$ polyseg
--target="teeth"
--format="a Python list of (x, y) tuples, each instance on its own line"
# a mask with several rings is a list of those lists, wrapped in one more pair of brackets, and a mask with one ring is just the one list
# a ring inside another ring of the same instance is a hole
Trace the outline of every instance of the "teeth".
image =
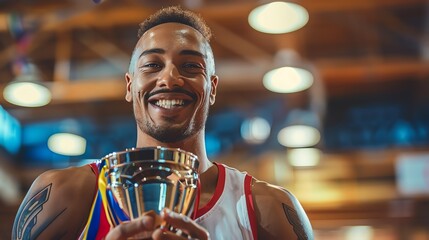
[(170, 109), (173, 107), (177, 106), (181, 106), (184, 105), (184, 100), (175, 99), (171, 100), (162, 99), (157, 101), (156, 101), (155, 105), (163, 108)]

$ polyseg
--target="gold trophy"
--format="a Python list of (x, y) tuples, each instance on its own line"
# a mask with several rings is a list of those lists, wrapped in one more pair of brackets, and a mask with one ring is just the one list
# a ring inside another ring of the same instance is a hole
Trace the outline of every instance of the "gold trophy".
[(195, 209), (194, 206), (196, 202), (198, 185), (198, 175), (197, 171), (199, 162), (195, 154), (179, 149), (159, 147), (149, 147), (145, 148), (134, 148), (119, 152), (112, 152), (102, 159), (105, 163), (105, 176), (99, 176), (106, 178), (106, 196), (108, 203), (109, 214), (114, 226), (121, 222), (137, 218), (150, 211), (160, 214), (161, 209), (167, 208), (173, 211), (190, 217)]

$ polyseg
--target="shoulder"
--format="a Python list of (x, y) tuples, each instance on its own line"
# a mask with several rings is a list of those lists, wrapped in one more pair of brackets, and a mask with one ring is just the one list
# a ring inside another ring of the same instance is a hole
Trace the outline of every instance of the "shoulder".
[(88, 165), (78, 167), (71, 167), (64, 169), (58, 169), (46, 171), (36, 178), (31, 187), (27, 195), (33, 192), (39, 192), (44, 190), (50, 192), (50, 196), (57, 197), (61, 199), (61, 203), (68, 204), (72, 204), (75, 199), (82, 199), (83, 196), (89, 195), (93, 195), (95, 192), (96, 183), (96, 179), (95, 175), (92, 171)]
[(263, 198), (281, 202), (285, 204), (292, 205), (299, 204), (299, 203), (296, 197), (289, 191), (282, 187), (270, 184), (266, 182), (258, 180), (254, 178), (253, 177), (252, 191), (254, 196), (258, 198)]
[[(33, 188), (52, 184), (59, 187), (66, 186), (68, 187), (67, 190), (72, 190), (76, 188), (80, 189), (87, 186), (93, 188), (94, 184), (88, 184), (91, 183), (95, 183), (95, 175), (91, 169), (88, 165), (86, 165), (79, 167), (71, 167), (63, 169), (59, 169), (49, 170), (43, 173), (36, 178), (31, 188)], [(62, 188), (58, 188), (59, 191), (65, 191), (66, 189)], [(84, 183), (87, 182), (87, 184)]]
[(255, 207), (255, 211), (258, 223), (258, 234), (261, 239), (278, 239), (280, 236), (285, 237), (302, 240), (313, 239), (312, 227), (308, 218), (298, 199), (290, 192), (284, 188), (277, 186), (255, 179), (253, 179), (252, 194)]
[(30, 188), (19, 209), (15, 220), (12, 234), (15, 238), (44, 239), (75, 238), (76, 234), (80, 231), (86, 221), (89, 210), (92, 204), (92, 200), (96, 190), (96, 177), (88, 165), (80, 167), (75, 167), (59, 170), (49, 170), (37, 177)]

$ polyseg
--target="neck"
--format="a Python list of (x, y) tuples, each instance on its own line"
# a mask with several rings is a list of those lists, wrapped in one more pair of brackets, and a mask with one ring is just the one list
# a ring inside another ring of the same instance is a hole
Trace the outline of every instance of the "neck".
[(198, 157), (199, 164), (198, 173), (202, 173), (206, 171), (214, 164), (209, 161), (206, 152), (204, 137), (204, 134), (197, 134), (196, 136), (177, 142), (171, 143), (167, 143), (161, 142), (155, 139), (148, 135), (142, 134), (139, 130), (138, 134), (136, 147), (140, 148), (143, 147), (153, 147), (158, 146), (170, 148), (179, 148), (185, 151), (190, 152), (194, 154)]

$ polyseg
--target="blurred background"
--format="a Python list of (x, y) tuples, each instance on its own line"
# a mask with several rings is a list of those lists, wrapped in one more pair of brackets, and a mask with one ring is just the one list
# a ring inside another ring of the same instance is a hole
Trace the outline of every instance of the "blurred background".
[(177, 5), (200, 12), (215, 33), (212, 42), (216, 63), (216, 70), (220, 78), (216, 103), (212, 108), (207, 124), (207, 150), (211, 160), (224, 163), (248, 172), (260, 179), (288, 188), (300, 199), (313, 225), (317, 240), (333, 239), (362, 240), (429, 239), (429, 2), (425, 0), (377, 0), (344, 1), (340, 0), (275, 2), (246, 0), (205, 0), (171, 1), (125, 0), (120, 1), (54, 0), (22, 1), (0, 0), (0, 179), (0, 239), (10, 239), (12, 223), (19, 205), (32, 182), (39, 174), (48, 169), (80, 165), (102, 157), (111, 152), (133, 147), (135, 143), (135, 126), (131, 105), (124, 100), (125, 88), (124, 74), (128, 67), (130, 55), (137, 40), (138, 24), (162, 6)]

